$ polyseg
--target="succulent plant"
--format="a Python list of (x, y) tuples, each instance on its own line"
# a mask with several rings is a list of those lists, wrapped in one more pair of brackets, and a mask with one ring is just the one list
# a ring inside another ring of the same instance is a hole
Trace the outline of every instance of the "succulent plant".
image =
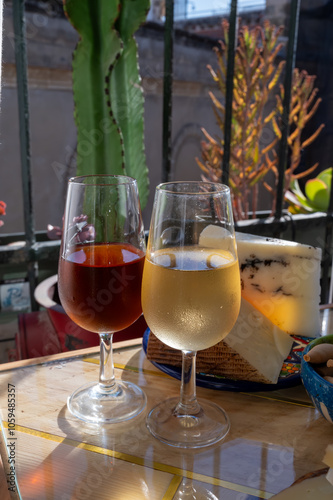
[(301, 213), (311, 213), (320, 211), (325, 212), (327, 211), (329, 204), (332, 179), (332, 167), (329, 168), (324, 170), (315, 178), (309, 180), (305, 183), (304, 192), (301, 190), (297, 178), (291, 182), (290, 188), (286, 193), (286, 198), (289, 204), (288, 211), (294, 214)]
[[(279, 37), (283, 28), (274, 26), (267, 19), (262, 26), (251, 27), (243, 26), (239, 29), (233, 83), (232, 123), (229, 174), (229, 181), (233, 197), (233, 207), (235, 220), (248, 219), (250, 212), (256, 217), (259, 188), (260, 183), (272, 194), (272, 213), (276, 203), (276, 188), (278, 176), (278, 158), (275, 149), (281, 137), (282, 125), (281, 121), (284, 90), (279, 81), (284, 65), (284, 61), (277, 62), (277, 57), (282, 47)], [(290, 150), (290, 163), (285, 170), (285, 184), (284, 191), (287, 191), (292, 182), (313, 172), (317, 164), (299, 174), (294, 173), (300, 162), (300, 151), (314, 142), (324, 125), (319, 127), (313, 135), (306, 140), (302, 140), (303, 129), (316, 111), (321, 100), (316, 98), (317, 89), (314, 88), (314, 77), (296, 69), (294, 73), (291, 108), (289, 117), (290, 131), (288, 142)], [(223, 19), (224, 41), (219, 42), (220, 46), (215, 49), (218, 65), (217, 70), (207, 66), (221, 94), (221, 99), (217, 98), (214, 93), (210, 93), (217, 124), (221, 131), (221, 136), (215, 138), (202, 128), (205, 139), (201, 144), (202, 159), (196, 159), (203, 173), (203, 179), (217, 181), (221, 180), (224, 143), (224, 126), (226, 82), (229, 23)], [(274, 173), (270, 183), (266, 182), (268, 172)], [(270, 103), (276, 98), (276, 105), (272, 107)]]
[(69, 0), (64, 0), (64, 9), (69, 21), (81, 36), (73, 56), (73, 88), (75, 107), (75, 118), (77, 129), (77, 174), (82, 175), (103, 173), (128, 175), (134, 177), (138, 183), (141, 205), (145, 206), (149, 193), (147, 168), (144, 147), (144, 101), (138, 66), (137, 46), (133, 35), (145, 19), (150, 5), (149, 0)]
[[(295, 67), (293, 78), (291, 103), (289, 117), (289, 121), (290, 131), (288, 139), (288, 143), (290, 152), (290, 160), (285, 172), (285, 181), (284, 190), (287, 191), (293, 182), (310, 175), (318, 166), (319, 162), (297, 174), (296, 170), (300, 163), (302, 151), (312, 143), (319, 135), (325, 124), (321, 124), (311, 136), (306, 139), (302, 138), (307, 124), (316, 112), (321, 101), (321, 98), (316, 98), (318, 91), (314, 86), (316, 76), (310, 75), (305, 71), (300, 71)], [(280, 94), (277, 94), (277, 108), (280, 115), (282, 114), (284, 93), (284, 89), (282, 85), (280, 87)], [(281, 124), (278, 124), (273, 118), (273, 124), (277, 137), (281, 139)]]

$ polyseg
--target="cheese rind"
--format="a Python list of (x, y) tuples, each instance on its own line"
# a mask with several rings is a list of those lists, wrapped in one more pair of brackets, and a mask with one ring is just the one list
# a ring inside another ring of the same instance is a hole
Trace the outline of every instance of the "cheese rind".
[(203, 246), (209, 248), (218, 248), (226, 250), (229, 250), (231, 246), (235, 246), (234, 245), (235, 238), (233, 238), (231, 233), (225, 228), (218, 226), (213, 225), (209, 225), (204, 228), (200, 234), (199, 239), (199, 246)]

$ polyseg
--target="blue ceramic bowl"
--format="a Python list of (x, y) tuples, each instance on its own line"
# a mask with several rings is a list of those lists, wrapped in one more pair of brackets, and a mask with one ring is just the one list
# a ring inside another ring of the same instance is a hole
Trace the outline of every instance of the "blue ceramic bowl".
[[(327, 381), (316, 372), (310, 363), (306, 362), (302, 356), (301, 367), (301, 376), (303, 384), (313, 403), (326, 420), (333, 423), (333, 384)], [(323, 343), (329, 343), (333, 344), (333, 335), (330, 335), (321, 337), (310, 342), (303, 351), (303, 356), (315, 346), (315, 345)]]

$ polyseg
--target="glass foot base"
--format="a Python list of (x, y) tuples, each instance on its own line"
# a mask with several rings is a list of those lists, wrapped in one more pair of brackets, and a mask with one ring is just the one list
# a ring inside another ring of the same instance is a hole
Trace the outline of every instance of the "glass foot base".
[(192, 485), (192, 480), (186, 478), (180, 486), (176, 493), (173, 497), (173, 500), (219, 500), (213, 493), (203, 486), (199, 485)]
[(195, 414), (188, 415), (184, 415), (175, 410), (180, 400), (176, 398), (172, 398), (162, 402), (152, 409), (148, 415), (146, 424), (150, 432), (159, 440), (171, 446), (187, 448), (197, 448), (207, 446), (216, 443), (225, 437), (230, 428), (230, 422), (228, 417), (224, 410), (215, 404), (208, 401), (200, 401), (200, 411)]
[(102, 392), (98, 383), (91, 383), (81, 387), (75, 391), (68, 399), (67, 404), (68, 409), (73, 415), (86, 422), (100, 424), (121, 422), (132, 418), (140, 414), (146, 406), (146, 397), (144, 392), (137, 386), (130, 382), (117, 380), (116, 386), (111, 392)]

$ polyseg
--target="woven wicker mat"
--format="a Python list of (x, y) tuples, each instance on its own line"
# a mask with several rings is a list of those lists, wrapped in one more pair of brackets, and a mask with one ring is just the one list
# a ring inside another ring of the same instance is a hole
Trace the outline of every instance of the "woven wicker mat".
[[(196, 371), (199, 373), (204, 373), (208, 375), (217, 375), (225, 377), (229, 379), (242, 380), (264, 383), (271, 383), (249, 363), (223, 341), (205, 350), (197, 351)], [(181, 351), (169, 347), (163, 343), (150, 331), (147, 348), (147, 358), (157, 363), (181, 367), (181, 362), (182, 358)]]

